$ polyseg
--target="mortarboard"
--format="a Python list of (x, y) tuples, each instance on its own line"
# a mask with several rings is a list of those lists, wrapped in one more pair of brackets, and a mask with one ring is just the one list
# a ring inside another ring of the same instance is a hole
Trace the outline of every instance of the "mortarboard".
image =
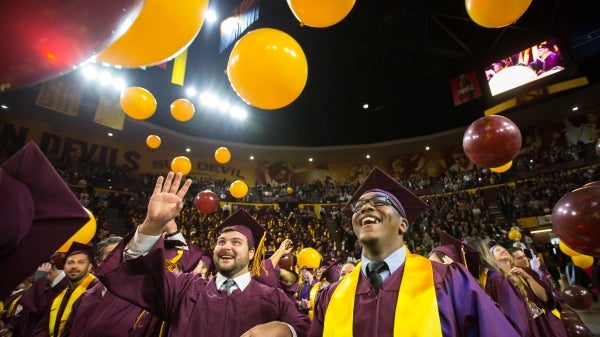
[[(177, 263), (180, 263), (183, 272), (190, 272), (195, 268), (203, 254), (196, 246), (191, 243), (187, 244), (179, 240), (173, 239), (164, 239), (164, 249), (163, 253), (165, 260), (165, 267), (169, 270), (173, 270)], [(188, 247), (186, 249), (182, 247)]]
[(255, 251), (255, 256), (252, 263), (251, 270), (253, 275), (260, 275), (260, 261), (263, 259), (266, 252), (265, 243), (267, 232), (266, 228), (261, 225), (246, 211), (241, 207), (221, 223), (216, 229), (219, 234), (228, 231), (236, 231), (241, 233), (248, 239), (249, 245), (253, 247)]
[(412, 192), (376, 166), (369, 174), (364, 181), (358, 188), (347, 204), (342, 208), (342, 212), (347, 213), (351, 212), (350, 205), (357, 200), (364, 194), (368, 192), (382, 192), (389, 196), (392, 202), (403, 212), (402, 216), (406, 218), (411, 223), (416, 220), (418, 216), (428, 205)]
[(0, 192), (2, 199), (0, 206), (0, 216), (3, 220), (0, 229), (0, 270), (11, 271), (4, 274), (0, 290), (0, 298), (7, 297), (15, 287), (32, 273), (41, 264), (48, 261), (50, 256), (90, 220), (89, 215), (64, 181), (36, 144), (32, 140), (0, 166)]
[(83, 254), (87, 255), (90, 262), (96, 267), (94, 255), (95, 257), (95, 248), (89, 245), (85, 244), (75, 241), (73, 241), (69, 249), (65, 255), (64, 261), (66, 262), (71, 255), (79, 254)]
[(437, 251), (443, 253), (451, 258), (456, 262), (465, 266), (473, 276), (477, 279), (479, 278), (480, 264), (480, 252), (447, 233), (443, 231), (439, 231), (440, 239), (440, 245), (434, 248), (433, 251)]
[(202, 251), (202, 255), (200, 258), (201, 261), (203, 261), (207, 268), (207, 274), (209, 275), (213, 274), (213, 272), (215, 268), (213, 261), (213, 251), (209, 249), (205, 249)]
[(321, 277), (326, 279), (329, 283), (332, 283), (338, 280), (341, 270), (341, 268), (339, 264), (341, 261), (341, 259), (337, 259), (337, 260), (333, 262), (322, 272)]

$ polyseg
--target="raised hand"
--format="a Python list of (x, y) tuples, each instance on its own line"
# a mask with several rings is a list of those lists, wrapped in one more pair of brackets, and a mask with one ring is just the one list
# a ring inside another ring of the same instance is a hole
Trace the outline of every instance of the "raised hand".
[(153, 193), (148, 204), (148, 209), (146, 218), (139, 229), (140, 233), (147, 235), (160, 235), (169, 221), (173, 220), (183, 207), (183, 198), (187, 192), (192, 182), (189, 178), (181, 185), (182, 176), (181, 172), (175, 173), (170, 171), (166, 177), (158, 177)]

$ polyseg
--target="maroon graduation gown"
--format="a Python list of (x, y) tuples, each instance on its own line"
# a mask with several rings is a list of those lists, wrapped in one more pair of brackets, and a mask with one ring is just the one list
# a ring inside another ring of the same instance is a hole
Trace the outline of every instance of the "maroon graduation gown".
[(178, 337), (182, 336), (197, 337), (239, 336), (256, 325), (276, 321), (286, 322), (294, 328), (299, 337), (306, 337), (310, 324), (309, 319), (297, 310), (293, 301), (280, 289), (267, 286), (253, 280), (243, 292), (237, 288), (230, 297), (217, 290), (214, 277), (204, 280), (195, 274), (187, 273), (176, 275), (165, 270), (162, 249), (163, 240), (161, 238), (149, 253), (142, 257), (124, 262), (122, 257), (125, 241), (119, 244), (97, 270), (96, 274), (112, 293), (133, 302), (169, 322), (169, 337)]
[(524, 299), (516, 287), (512, 284), (508, 278), (498, 271), (488, 270), (488, 274), (485, 289), (486, 292), (500, 307), (509, 321), (522, 337), (537, 337), (538, 335), (536, 324)]
[[(69, 318), (62, 333), (62, 337), (126, 337), (130, 335), (130, 331), (141, 330), (145, 332), (141, 335), (147, 336), (151, 336), (148, 330), (153, 331), (151, 326), (147, 326), (152, 320), (152, 315), (135, 305), (117, 297), (107, 290), (103, 296), (104, 287), (99, 281), (95, 286), (86, 291), (73, 305), (72, 313)], [(154, 329), (160, 329), (160, 320), (154, 320), (153, 323), (159, 326)]]
[[(469, 336), (496, 337), (518, 337), (518, 334), (497, 306), (482, 289), (466, 268), (459, 264), (455, 263), (448, 265), (432, 262), (433, 267), (434, 281), (443, 337)], [(404, 264), (384, 281), (378, 295), (376, 295), (367, 277), (361, 272), (356, 294), (355, 301), (353, 329), (354, 337), (388, 337), (393, 336), (395, 309), (399, 292), (399, 285), (403, 278)], [(329, 286), (319, 298), (317, 302), (309, 336), (314, 337), (322, 337), (325, 313), (333, 292), (337, 288), (338, 282)], [(405, 321), (397, 324), (415, 324), (415, 322)]]
[(45, 313), (49, 308), (52, 299), (59, 293), (66, 288), (68, 281), (64, 278), (51, 288), (51, 283), (47, 278), (43, 277), (35, 281), (32, 286), (25, 291), (19, 302), (23, 308), (19, 314), (11, 318), (7, 323), (6, 327), (12, 331), (14, 336), (30, 336)]
[(544, 309), (545, 313), (535, 318), (535, 321), (540, 337), (567, 337), (567, 333), (562, 321), (552, 314), (553, 309), (557, 308), (557, 304), (549, 284), (541, 280), (538, 274), (534, 271), (528, 268), (523, 269), (536, 280), (545, 289), (548, 296), (548, 299), (545, 303), (538, 298), (530, 287), (526, 287), (528, 295), (530, 301), (536, 304), (539, 308)]
[[(48, 305), (48, 309), (44, 312), (42, 317), (35, 328), (31, 336), (34, 337), (45, 337), (50, 335), (49, 330), (50, 315), (51, 307), (52, 302), (56, 296), (54, 296)], [(91, 281), (87, 288), (87, 289), (91, 289), (99, 282), (97, 278)], [(70, 316), (66, 317), (68, 322)], [(74, 315), (72, 310), (70, 315)], [(59, 295), (58, 291), (55, 295)], [(85, 291), (80, 297), (84, 295)]]
[(291, 299), (295, 301), (295, 296), (297, 288), (297, 283), (289, 283), (279, 278), (279, 273), (280, 266), (273, 266), (272, 260), (268, 259), (261, 261), (263, 262), (261, 266), (265, 270), (261, 270), (262, 275), (253, 277), (255, 280), (261, 283), (272, 287), (281, 288)]

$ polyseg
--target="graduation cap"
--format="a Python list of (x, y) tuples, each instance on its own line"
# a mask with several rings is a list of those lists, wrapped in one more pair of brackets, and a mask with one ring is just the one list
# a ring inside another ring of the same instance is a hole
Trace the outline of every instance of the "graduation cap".
[(242, 233), (248, 240), (249, 246), (253, 247), (255, 251), (255, 256), (252, 263), (251, 270), (253, 275), (260, 275), (260, 262), (264, 257), (266, 253), (265, 243), (267, 232), (266, 228), (259, 224), (247, 211), (242, 208), (240, 208), (221, 223), (216, 229), (217, 233), (222, 233), (230, 231), (236, 231)]
[(329, 283), (332, 283), (338, 281), (340, 276), (341, 268), (339, 264), (341, 261), (341, 259), (337, 259), (337, 260), (333, 262), (322, 271), (321, 277), (326, 279)]
[(447, 233), (443, 231), (439, 231), (440, 239), (440, 245), (433, 249), (434, 252), (440, 252), (450, 257), (456, 262), (465, 266), (473, 276), (477, 279), (479, 278), (480, 264), (480, 252)]
[(4, 271), (0, 288), (0, 298), (5, 298), (17, 285), (34, 272), (39, 265), (48, 261), (50, 256), (91, 219), (77, 198), (34, 142), (30, 142), (3, 163), (0, 168), (0, 216), (3, 220), (0, 226), (0, 270)]
[(402, 185), (393, 178), (375, 166), (364, 181), (358, 188), (347, 204), (342, 208), (342, 212), (347, 213), (352, 212), (350, 205), (356, 201), (364, 194), (368, 192), (379, 192), (387, 195), (395, 208), (411, 223), (416, 220), (418, 216), (428, 205), (417, 196), (410, 190)]
[(207, 274), (210, 275), (212, 274), (215, 268), (213, 261), (213, 251), (209, 250), (210, 249), (205, 249), (202, 253), (201, 258), (200, 256), (200, 261), (203, 261), (207, 268)]
[(66, 262), (70, 256), (77, 254), (85, 254), (93, 265), (96, 266), (94, 257), (95, 255), (95, 248), (89, 245), (85, 244), (75, 241), (73, 241), (69, 249), (65, 255), (64, 261)]
[[(179, 240), (173, 239), (164, 239), (164, 248), (165, 268), (172, 271), (178, 263), (180, 264), (183, 272), (190, 272), (195, 268), (203, 254), (194, 244), (187, 244)], [(187, 249), (183, 248), (187, 246)]]

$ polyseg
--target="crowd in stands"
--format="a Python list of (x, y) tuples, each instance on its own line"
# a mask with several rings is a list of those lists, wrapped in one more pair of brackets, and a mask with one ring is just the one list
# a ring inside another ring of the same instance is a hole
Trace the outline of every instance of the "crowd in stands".
[[(500, 244), (511, 245), (506, 233), (516, 225), (519, 218), (550, 214), (553, 206), (564, 194), (589, 182), (599, 180), (597, 158), (584, 158), (583, 150), (574, 145), (567, 148), (557, 148), (550, 152), (531, 151), (515, 158), (513, 166), (508, 172), (500, 174), (476, 167), (472, 169), (459, 172), (449, 170), (440, 177), (420, 177), (408, 180), (397, 179), (428, 203), (429, 207), (410, 228), (406, 240), (412, 252), (427, 256), (439, 242), (438, 230), (443, 230), (460, 239), (475, 235)], [(242, 200), (233, 198), (228, 192), (230, 181), (205, 177), (190, 177), (193, 181), (184, 209), (177, 220), (182, 232), (201, 249), (214, 247), (216, 235), (212, 230), (237, 207), (244, 207), (262, 224), (266, 226), (272, 235), (267, 242), (268, 251), (273, 253), (284, 238), (292, 238), (297, 250), (307, 247), (314, 247), (328, 260), (355, 260), (360, 258), (361, 247), (353, 234), (349, 218), (338, 212), (358, 186), (350, 181), (336, 187), (330, 183), (291, 184), (297, 203), (279, 203), (277, 207), (263, 204), (262, 196), (272, 196), (275, 204), (280, 196), (286, 196), (286, 186), (275, 188), (267, 184), (256, 184)], [(95, 242), (112, 235), (124, 235), (142, 222), (146, 213), (146, 206), (157, 174), (134, 172), (124, 167), (105, 167), (77, 158), (50, 158), (57, 170), (80, 199), (81, 203), (96, 216), (98, 229)], [(194, 206), (193, 199), (198, 192), (206, 189), (214, 191), (228, 205), (211, 214), (203, 214)], [(107, 215), (108, 208), (118, 209), (118, 216), (125, 226), (116, 230)], [(323, 206), (298, 208), (298, 204), (313, 204)], [(547, 247), (531, 247), (543, 252)]]

